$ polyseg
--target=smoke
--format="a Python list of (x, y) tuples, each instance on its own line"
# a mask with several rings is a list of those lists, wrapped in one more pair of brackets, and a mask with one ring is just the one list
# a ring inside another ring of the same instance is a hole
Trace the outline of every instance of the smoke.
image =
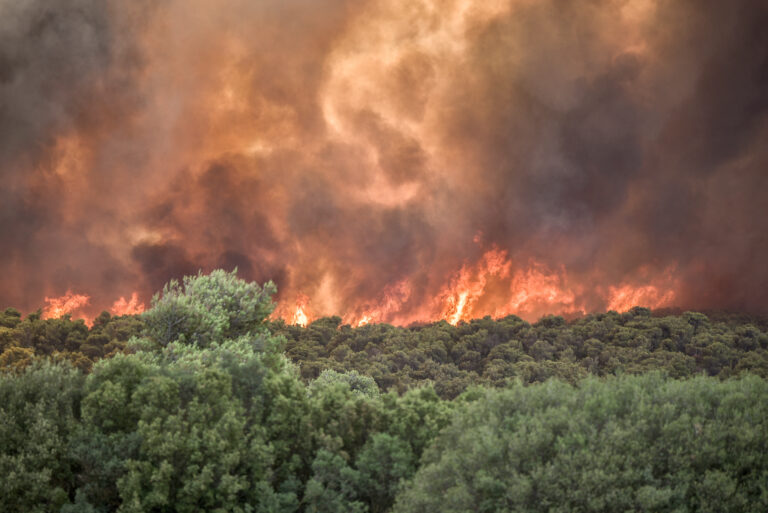
[(627, 303), (768, 312), (768, 230), (765, 207), (768, 189), (768, 9), (762, 1), (591, 0), (587, 1), (358, 0), (286, 1), (206, 0), (150, 2), (70, 0), (63, 2), (4, 2), (0, 4), (0, 270), (0, 304), (31, 310), (69, 292), (90, 296), (90, 315), (136, 292), (143, 303), (168, 279), (219, 267), (238, 268), (244, 278), (278, 283), (281, 315), (290, 316), (299, 297), (308, 296), (307, 312), (395, 322), (516, 312), (527, 317), (626, 307)]

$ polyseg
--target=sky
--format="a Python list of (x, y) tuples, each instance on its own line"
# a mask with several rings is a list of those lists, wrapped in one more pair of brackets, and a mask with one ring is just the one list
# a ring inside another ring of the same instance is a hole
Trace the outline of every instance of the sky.
[(218, 268), (237, 269), (242, 278), (278, 284), (276, 315), (300, 324), (322, 315), (338, 314), (348, 323), (446, 321), (515, 314), (532, 321), (545, 314), (571, 315), (639, 306), (768, 312), (768, 3), (756, 0), (509, 0), (89, 0), (0, 2), (0, 306), (92, 317), (105, 308), (115, 313), (139, 312), (167, 280)]

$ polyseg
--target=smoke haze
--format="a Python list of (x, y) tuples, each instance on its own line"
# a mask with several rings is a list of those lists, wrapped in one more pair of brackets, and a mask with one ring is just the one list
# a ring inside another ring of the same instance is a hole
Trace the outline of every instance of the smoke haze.
[(143, 303), (169, 279), (215, 268), (238, 269), (244, 279), (277, 282), (280, 315), (290, 320), (299, 306), (309, 317), (337, 313), (350, 322), (449, 319), (516, 313), (523, 316), (628, 308), (634, 304), (768, 312), (768, 6), (760, 0), (590, 0), (582, 2), (518, 0), (266, 0), (167, 0), (160, 2), (117, 0), (0, 1), (0, 269), (0, 305), (31, 311), (69, 292), (90, 297), (82, 312), (90, 316), (135, 292)]

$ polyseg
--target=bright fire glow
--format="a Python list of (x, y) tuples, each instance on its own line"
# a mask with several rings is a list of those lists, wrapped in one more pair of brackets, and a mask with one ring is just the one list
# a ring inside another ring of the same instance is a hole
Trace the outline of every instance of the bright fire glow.
[[(386, 322), (397, 324), (443, 320), (455, 325), (460, 322), (489, 315), (496, 318), (512, 314), (532, 322), (547, 314), (579, 315), (591, 310), (612, 310), (623, 312), (635, 306), (658, 308), (671, 305), (675, 298), (675, 289), (680, 285), (672, 276), (672, 269), (668, 270), (654, 280), (648, 279), (645, 283), (633, 284), (625, 283), (605, 289), (597, 287), (590, 291), (571, 276), (563, 266), (553, 269), (538, 261), (531, 260), (524, 266), (515, 265), (506, 251), (494, 247), (484, 253), (476, 263), (465, 262), (435, 298), (429, 299), (423, 304), (411, 304), (414, 290), (409, 280), (403, 280), (392, 286), (387, 287), (378, 303), (370, 303), (343, 318), (344, 323), (359, 327), (369, 323)], [(291, 323), (306, 326), (309, 321), (307, 314), (310, 296), (300, 295), (291, 311), (279, 308), (276, 317), (291, 318)], [(649, 274), (646, 269), (641, 275)]]
[(89, 295), (75, 294), (68, 290), (63, 296), (50, 298), (45, 296), (45, 301), (48, 305), (42, 309), (42, 319), (54, 319), (59, 318), (67, 314), (71, 314), (77, 311), (89, 303), (90, 299)]
[(460, 321), (477, 316), (474, 310), (475, 304), (485, 295), (485, 291), (489, 278), (496, 277), (502, 279), (509, 277), (511, 263), (508, 259), (506, 251), (494, 248), (484, 254), (477, 266), (472, 267), (464, 265), (450, 283), (439, 296), (439, 300), (443, 307), (440, 317), (455, 325)]
[(127, 300), (122, 296), (114, 302), (111, 309), (111, 313), (116, 316), (141, 314), (145, 309), (144, 303), (140, 302), (138, 296), (138, 292), (133, 292), (129, 300)]
[(393, 315), (403, 310), (405, 304), (410, 298), (412, 294), (412, 286), (408, 280), (402, 280), (393, 286), (387, 287), (383, 294), (383, 299), (379, 302), (375, 304), (367, 304), (362, 313), (349, 315), (344, 318), (344, 322), (357, 327), (376, 322), (383, 322), (388, 319)]
[(610, 294), (607, 310), (611, 310), (619, 312), (624, 312), (629, 310), (635, 306), (643, 306), (651, 308), (658, 308), (671, 305), (675, 297), (674, 290), (665, 290), (653, 285), (647, 285), (636, 287), (629, 285), (621, 285), (623, 286), (609, 288)]
[[(428, 322), (443, 320), (455, 325), (460, 322), (489, 315), (497, 318), (512, 314), (533, 322), (546, 314), (578, 314), (597, 309), (625, 312), (635, 306), (658, 308), (672, 305), (679, 285), (671, 269), (645, 282), (623, 283), (605, 288), (596, 288), (592, 293), (601, 303), (586, 304), (585, 288), (572, 279), (564, 267), (551, 269), (541, 262), (530, 260), (526, 266), (515, 265), (506, 251), (494, 247), (487, 251), (473, 264), (466, 262), (458, 269), (436, 297), (414, 304), (414, 285), (408, 280), (403, 280), (385, 289), (379, 302), (368, 302), (343, 318), (343, 323), (359, 327), (370, 323), (385, 322), (405, 325), (415, 322)], [(90, 324), (92, 319), (81, 310), (90, 303), (90, 296), (67, 291), (62, 297), (45, 297), (47, 305), (41, 314), (44, 319), (57, 318), (67, 314), (76, 314)], [(272, 318), (284, 318), (291, 324), (305, 327), (321, 315), (331, 315), (336, 312), (314, 312), (310, 305), (312, 297), (299, 293), (293, 303), (285, 302), (279, 304)], [(139, 314), (146, 310), (136, 291), (128, 299), (121, 297), (113, 303), (110, 311), (114, 316)], [(323, 304), (322, 297), (316, 304)], [(641, 275), (648, 275), (647, 269)]]
[(300, 326), (305, 327), (310, 323), (310, 318), (308, 314), (308, 307), (309, 297), (303, 294), (299, 294), (293, 314), (291, 320), (291, 324)]
[[(704, 162), (685, 158), (688, 132), (694, 149), (720, 144), (717, 131), (698, 130), (704, 101), (725, 102), (710, 112), (729, 113), (728, 80), (701, 92), (695, 77), (728, 76), (726, 65), (745, 66), (736, 76), (754, 76), (755, 59), (719, 59), (719, 45), (689, 48), (710, 26), (704, 23), (659, 30), (660, 21), (688, 19), (700, 11), (687, 3), (642, 0), (603, 2), (581, 10), (533, 0), (384, 0), (356, 2), (227, 2), (171, 0), (147, 13), (128, 2), (109, 3), (115, 22), (87, 38), (78, 38), (80, 18), (64, 15), (72, 8), (52, 5), (51, 18), (63, 22), (36, 27), (36, 6), (19, 7), (18, 28), (7, 53), (25, 61), (9, 91), (30, 105), (11, 105), (10, 118), (23, 129), (7, 140), (7, 186), (21, 200), (10, 204), (5, 267), (11, 269), (0, 288), (0, 301), (28, 312), (47, 304), (43, 316), (96, 316), (103, 308), (115, 315), (137, 314), (150, 307), (150, 297), (171, 277), (237, 267), (245, 280), (277, 282), (279, 303), (272, 318), (303, 327), (322, 316), (339, 316), (352, 327), (384, 322), (398, 325), (443, 320), (454, 325), (477, 317), (515, 315), (532, 322), (547, 314), (576, 315), (638, 306), (701, 309), (765, 303), (764, 284), (745, 276), (764, 276), (751, 240), (741, 244), (741, 234), (760, 233), (760, 217), (733, 207), (760, 201), (762, 145), (735, 144), (733, 157), (712, 163), (704, 183), (699, 178)], [(658, 193), (669, 184), (694, 187), (701, 199), (663, 213), (679, 217), (660, 223), (657, 204), (679, 196)], [(703, 231), (688, 230), (689, 241), (675, 235), (692, 218)], [(44, 45), (71, 36), (53, 53)], [(51, 96), (48, 85), (61, 82), (61, 91)], [(738, 38), (723, 37), (721, 42), (740, 47)], [(661, 84), (673, 94), (657, 96)], [(674, 265), (677, 281), (664, 273)]]
[(512, 281), (510, 301), (501, 312), (497, 312), (497, 316), (501, 314), (514, 314), (527, 317), (531, 314), (535, 316), (547, 313), (573, 313), (581, 310), (576, 305), (576, 294), (567, 284), (567, 274), (563, 268), (556, 272), (549, 271), (543, 264), (532, 262), (529, 268), (516, 271)]

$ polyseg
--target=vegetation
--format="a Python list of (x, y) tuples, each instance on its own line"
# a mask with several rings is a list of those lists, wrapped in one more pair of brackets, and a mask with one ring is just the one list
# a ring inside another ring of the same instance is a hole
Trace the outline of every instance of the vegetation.
[(714, 321), (700, 314), (654, 317), (645, 309), (589, 317), (570, 323), (553, 316), (531, 325), (512, 316), (498, 321), (484, 319), (453, 327), (445, 323), (407, 328), (376, 325), (353, 329), (330, 317), (301, 328), (270, 321), (272, 287), (239, 281), (234, 274), (218, 271), (167, 285), (142, 317), (99, 317), (91, 328), (69, 319), (43, 320), (35, 313), (23, 319), (14, 309), (0, 314), (0, 468), (0, 512), (220, 512), (603, 511), (764, 511), (768, 505), (768, 383), (765, 378), (766, 333), (760, 327), (731, 319)]
[[(234, 330), (261, 328), (284, 340), (285, 355), (298, 366), (301, 379), (307, 384), (328, 371), (373, 378), (379, 389), (402, 392), (429, 382), (441, 398), (452, 399), (473, 384), (501, 388), (515, 382), (536, 383), (555, 378), (574, 384), (588, 375), (603, 376), (661, 371), (673, 378), (687, 378), (703, 374), (724, 379), (748, 373), (768, 378), (768, 328), (763, 319), (691, 312), (669, 314), (638, 307), (621, 314), (614, 312), (590, 315), (568, 322), (561, 317), (549, 316), (532, 325), (512, 315), (495, 321), (487, 317), (453, 326), (444, 321), (406, 328), (377, 323), (356, 328), (341, 324), (340, 317), (320, 318), (305, 328), (265, 319), (271, 307), (267, 297), (275, 291), (272, 283), (245, 296), (245, 283), (224, 272), (221, 279), (242, 290), (235, 291), (227, 306), (210, 290), (203, 292), (202, 285), (213, 278), (201, 275), (184, 281), (193, 287), (185, 292), (183, 287), (173, 282), (153, 301), (153, 308), (141, 316), (112, 317), (104, 311), (89, 329), (83, 322), (66, 318), (42, 320), (37, 312), (24, 319), (12, 307), (0, 313), (0, 370), (20, 370), (36, 359), (66, 360), (87, 373), (96, 361), (123, 352), (128, 340), (152, 330), (157, 349), (174, 340), (204, 347), (211, 341), (232, 338)], [(211, 321), (211, 312), (235, 312), (233, 319)]]
[(57, 319), (41, 319), (39, 311), (31, 314), (22, 320), (21, 315), (16, 309), (8, 308), (4, 311), (0, 311), (0, 369), (11, 372), (22, 370), (36, 360), (69, 361), (76, 367), (85, 372), (89, 371), (95, 362), (103, 358), (107, 358), (123, 351), (128, 340), (141, 333), (145, 325), (143, 320), (135, 316), (112, 317), (108, 312), (104, 312), (96, 318), (90, 328), (81, 320), (73, 321), (68, 315)]
[(704, 377), (686, 381), (667, 380), (656, 372), (645, 376), (626, 377), (601, 381), (591, 377), (575, 387), (555, 381), (532, 387), (513, 386), (504, 390), (488, 390), (445, 430), (429, 449), (412, 484), (400, 495), (395, 512), (590, 511), (768, 511), (768, 454), (760, 447), (767, 447), (768, 383), (760, 378), (750, 377), (721, 383)]
[(614, 312), (590, 315), (571, 322), (556, 316), (545, 317), (535, 324), (530, 324), (513, 315), (495, 321), (488, 317), (453, 326), (444, 321), (406, 328), (377, 324), (353, 328), (341, 325), (338, 317), (319, 319), (305, 328), (287, 325), (282, 321), (271, 322), (269, 330), (286, 338), (286, 355), (299, 365), (304, 380), (316, 379), (325, 368), (347, 373), (352, 370), (373, 377), (381, 389), (402, 391), (429, 380), (442, 398), (454, 398), (470, 385), (502, 387), (519, 380), (525, 383), (543, 382), (553, 377), (573, 384), (588, 375), (640, 374), (659, 369), (675, 379), (703, 374), (727, 378), (748, 372), (768, 378), (768, 333), (759, 320), (722, 316), (714, 321), (702, 313), (686, 312), (680, 315), (653, 315), (649, 309), (639, 307), (622, 314)]

